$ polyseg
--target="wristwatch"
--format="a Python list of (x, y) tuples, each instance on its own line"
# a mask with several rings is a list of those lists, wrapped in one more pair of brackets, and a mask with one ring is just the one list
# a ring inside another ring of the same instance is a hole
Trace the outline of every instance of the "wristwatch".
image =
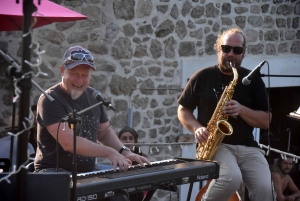
[(124, 150), (128, 151), (132, 151), (128, 148), (129, 147), (123, 146), (122, 147), (119, 151), (119, 152), (121, 155)]

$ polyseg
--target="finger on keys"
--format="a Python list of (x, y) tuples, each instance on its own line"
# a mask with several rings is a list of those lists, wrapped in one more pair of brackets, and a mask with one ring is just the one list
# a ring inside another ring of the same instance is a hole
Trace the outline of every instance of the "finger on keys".
[(145, 167), (145, 164), (151, 165), (150, 161), (146, 158), (142, 156), (139, 157), (140, 161), (136, 161), (143, 167)]

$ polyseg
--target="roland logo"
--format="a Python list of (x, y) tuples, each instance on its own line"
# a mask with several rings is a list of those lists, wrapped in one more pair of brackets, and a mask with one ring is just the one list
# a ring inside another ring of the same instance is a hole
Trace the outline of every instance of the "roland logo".
[(197, 175), (197, 180), (205, 180), (209, 179), (209, 174), (205, 174), (207, 175)]

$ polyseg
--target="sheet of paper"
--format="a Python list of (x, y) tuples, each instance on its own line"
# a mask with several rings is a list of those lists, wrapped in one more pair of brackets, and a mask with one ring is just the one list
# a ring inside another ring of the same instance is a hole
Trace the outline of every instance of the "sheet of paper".
[(295, 118), (296, 118), (300, 119), (300, 114), (294, 112), (290, 112), (290, 114), (289, 115)]

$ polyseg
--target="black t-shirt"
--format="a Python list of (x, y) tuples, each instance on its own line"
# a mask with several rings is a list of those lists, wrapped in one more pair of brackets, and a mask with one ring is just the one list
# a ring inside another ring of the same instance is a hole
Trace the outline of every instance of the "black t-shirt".
[[(93, 98), (92, 95), (94, 89), (88, 87), (78, 99), (74, 100), (57, 84), (45, 91), (56, 100), (51, 102), (42, 94), (38, 102), (37, 109), (37, 136), (38, 144), (35, 161), (35, 168), (39, 169), (50, 168), (55, 168), (57, 165), (57, 154), (58, 156), (58, 167), (72, 172), (73, 154), (64, 150), (59, 143), (56, 150), (56, 141), (46, 128), (48, 126), (59, 122), (70, 113), (74, 111), (78, 112), (99, 102)], [(76, 135), (87, 139), (96, 143), (97, 142), (98, 128), (100, 123), (104, 123), (108, 121), (108, 117), (102, 105), (93, 108), (77, 116), (82, 116), (82, 123), (76, 125)], [(93, 171), (95, 168), (95, 160), (96, 158), (77, 155), (77, 172), (84, 172)], [(60, 126), (64, 126), (63, 122)], [(69, 126), (67, 122), (65, 126)]]
[[(178, 101), (178, 103), (186, 108), (194, 110), (197, 107), (198, 114), (197, 119), (203, 126), (206, 126), (211, 118), (224, 89), (233, 79), (233, 75), (226, 75), (222, 74), (217, 66), (211, 66), (198, 71), (192, 75), (187, 84)], [(251, 70), (241, 67), (237, 68), (238, 74), (238, 81), (234, 91), (232, 99), (249, 108), (256, 110), (268, 111), (268, 101), (266, 89), (264, 83), (260, 77), (251, 80), (251, 84), (247, 85), (242, 84), (242, 78), (248, 75)], [(241, 145), (257, 147), (258, 145), (253, 136), (253, 127), (249, 125), (241, 118), (233, 118), (229, 116), (227, 121), (233, 126), (233, 134), (224, 138), (222, 142), (224, 143), (236, 145)]]

